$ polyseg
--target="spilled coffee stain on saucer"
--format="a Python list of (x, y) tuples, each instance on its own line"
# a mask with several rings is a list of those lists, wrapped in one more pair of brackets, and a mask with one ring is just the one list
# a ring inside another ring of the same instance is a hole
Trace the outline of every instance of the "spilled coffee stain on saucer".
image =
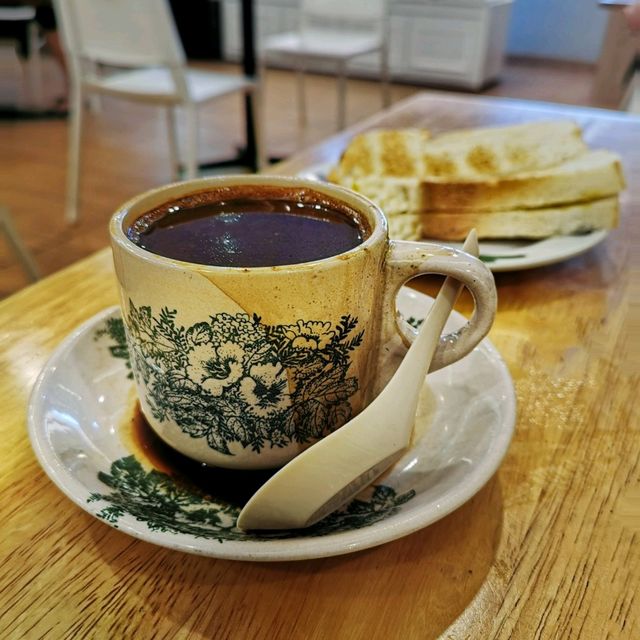
[(142, 413), (134, 391), (132, 390), (127, 418), (120, 427), (120, 435), (129, 451), (145, 466), (152, 468), (171, 477), (177, 485), (198, 495), (204, 499), (216, 503), (222, 502), (236, 507), (241, 508), (258, 489), (265, 482), (274, 474), (276, 470), (233, 470), (215, 467), (199, 462), (181, 454), (169, 446), (155, 433)]

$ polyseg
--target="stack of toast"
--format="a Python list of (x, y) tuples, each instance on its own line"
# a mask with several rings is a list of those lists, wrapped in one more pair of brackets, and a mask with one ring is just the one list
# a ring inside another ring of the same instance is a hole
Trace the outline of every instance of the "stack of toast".
[(480, 237), (489, 239), (539, 238), (613, 228), (617, 225), (619, 212), (618, 195), (625, 185), (619, 156), (609, 151), (590, 149), (583, 140), (579, 127), (571, 121), (545, 121), (508, 126), (462, 130), (435, 136), (425, 129), (376, 130), (355, 136), (329, 175), (329, 180), (359, 192), (378, 204), (387, 216), (391, 237), (399, 239), (435, 238), (445, 240), (462, 240), (473, 227)]

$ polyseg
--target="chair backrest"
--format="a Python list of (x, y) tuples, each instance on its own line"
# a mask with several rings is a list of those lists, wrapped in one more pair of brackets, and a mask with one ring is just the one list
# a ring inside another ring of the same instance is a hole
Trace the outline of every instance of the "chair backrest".
[(185, 65), (185, 56), (167, 0), (54, 0), (54, 6), (68, 54), (73, 58), (90, 61), (94, 63), (127, 67), (160, 66), (176, 68)]
[(300, 25), (302, 29), (309, 28), (327, 26), (333, 29), (360, 30), (374, 32), (380, 35), (384, 35), (387, 12), (387, 0), (302, 0)]

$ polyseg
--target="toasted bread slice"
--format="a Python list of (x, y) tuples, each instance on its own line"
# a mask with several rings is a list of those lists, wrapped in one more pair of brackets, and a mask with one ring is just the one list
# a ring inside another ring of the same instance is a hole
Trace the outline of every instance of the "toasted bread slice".
[(574, 122), (562, 120), (537, 122), (508, 126), (462, 130), (444, 134), (433, 139), (425, 149), (423, 159), (425, 166), (423, 176), (450, 180), (473, 180), (539, 170), (559, 164), (586, 151), (587, 147), (582, 139), (580, 129)]
[(422, 149), (431, 136), (427, 129), (412, 129), (388, 130), (374, 130), (355, 136), (344, 152), (338, 165), (329, 174), (330, 181), (340, 183), (349, 177), (354, 178), (367, 175), (409, 177), (421, 175), (423, 168), (421, 160), (422, 156)]
[(624, 189), (625, 183), (620, 160), (616, 154), (601, 149), (584, 153), (557, 166), (539, 171), (472, 182), (442, 182), (438, 180), (419, 180), (408, 178), (386, 178), (364, 177), (345, 185), (361, 193), (375, 202), (389, 215), (404, 211), (434, 210), (451, 211), (494, 211), (544, 207), (553, 205), (592, 200), (614, 195)]
[(557, 235), (565, 235), (586, 232), (597, 229), (609, 229), (617, 226), (619, 215), (618, 197), (609, 197), (576, 204), (535, 209), (494, 212), (422, 212), (422, 226), (423, 236), (445, 240), (463, 240), (471, 229), (476, 228), (479, 238), (541, 238)]
[(403, 213), (410, 211), (416, 212), (425, 209), (426, 198), (424, 193), (425, 189), (422, 180), (415, 178), (399, 178), (372, 176), (367, 176), (351, 180), (346, 179), (342, 181), (342, 185), (367, 197), (380, 207), (387, 216)]
[(553, 205), (592, 200), (614, 195), (624, 189), (625, 183), (620, 160), (616, 154), (603, 150), (592, 150), (570, 159), (559, 165), (535, 172), (523, 173), (502, 178), (473, 182), (456, 182), (424, 181), (421, 186), (422, 209), (438, 210), (498, 211), (519, 208), (537, 208)]
[(422, 215), (419, 213), (404, 213), (388, 216), (387, 217), (389, 236), (391, 239), (402, 240), (421, 240), (423, 232), (422, 226)]
[(461, 130), (441, 135), (431, 140), (428, 131), (416, 129), (376, 130), (357, 135), (347, 147), (338, 165), (330, 173), (329, 180), (345, 185), (365, 176), (404, 178), (440, 179), (446, 181), (469, 181), (539, 170), (556, 165), (587, 150), (578, 126), (570, 121), (548, 121), (500, 127)]

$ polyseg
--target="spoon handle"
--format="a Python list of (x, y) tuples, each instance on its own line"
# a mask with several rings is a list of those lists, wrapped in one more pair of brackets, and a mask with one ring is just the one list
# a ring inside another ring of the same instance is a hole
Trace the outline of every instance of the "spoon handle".
[[(415, 384), (411, 386), (411, 380), (423, 380), (427, 374), (446, 322), (463, 287), (458, 281), (451, 277), (447, 277), (444, 282), (418, 334), (393, 377), (388, 386), (392, 389), (396, 387), (398, 391), (414, 387), (415, 391), (407, 403), (405, 410), (415, 416), (420, 390)], [(477, 234), (475, 228), (469, 232), (462, 249), (476, 258), (479, 254), (479, 250)]]

